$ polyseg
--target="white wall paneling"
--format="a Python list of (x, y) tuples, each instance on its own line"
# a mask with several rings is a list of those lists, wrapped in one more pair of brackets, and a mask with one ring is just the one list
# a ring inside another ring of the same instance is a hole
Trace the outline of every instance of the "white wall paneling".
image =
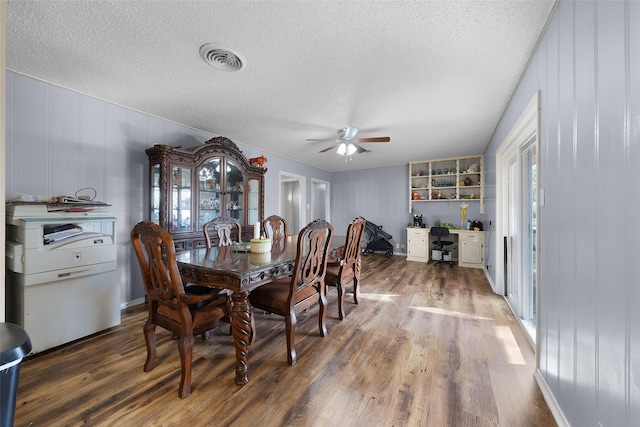
[[(639, 276), (640, 232), (636, 225), (640, 204), (637, 185), (637, 166), (640, 160), (640, 3), (633, 1), (560, 1), (485, 153), (486, 170), (498, 146), (536, 89), (541, 92), (540, 187), (545, 189), (545, 206), (541, 207), (538, 221), (540, 237), (540, 315), (538, 344), (539, 378), (549, 390), (567, 422), (575, 426), (590, 425), (640, 426), (640, 384), (636, 374), (640, 369), (640, 313), (636, 308), (640, 298)], [(488, 204), (495, 193), (488, 185), (485, 189)], [(496, 207), (487, 206), (491, 216)]]

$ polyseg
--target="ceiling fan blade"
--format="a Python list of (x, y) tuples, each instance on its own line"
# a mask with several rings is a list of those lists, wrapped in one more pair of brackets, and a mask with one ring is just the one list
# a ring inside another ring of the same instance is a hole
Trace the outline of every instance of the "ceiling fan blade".
[(336, 142), (336, 139), (306, 139), (306, 141), (311, 142)]
[(331, 146), (319, 151), (319, 153), (327, 152), (328, 151), (333, 149), (338, 145), (333, 145), (335, 146)]
[(371, 152), (371, 150), (368, 150), (362, 147), (357, 144), (353, 143), (350, 143), (357, 148), (357, 153), (364, 153)]
[(363, 143), (372, 142), (390, 142), (390, 137), (373, 137), (369, 138), (359, 138), (359, 142), (365, 142)]

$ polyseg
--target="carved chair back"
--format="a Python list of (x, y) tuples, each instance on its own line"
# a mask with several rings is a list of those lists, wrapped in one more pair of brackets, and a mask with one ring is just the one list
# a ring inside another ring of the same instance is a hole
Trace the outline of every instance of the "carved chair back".
[(237, 227), (237, 234), (238, 242), (242, 242), (242, 229), (241, 225), (237, 220), (225, 217), (218, 217), (204, 224), (203, 229), (207, 248), (213, 247), (214, 240), (214, 236), (217, 236), (218, 240), (218, 247), (229, 246), (232, 244), (232, 229)]
[[(135, 226), (131, 232), (131, 241), (141, 269), (144, 287), (148, 297), (155, 304), (161, 304), (176, 309), (180, 306), (179, 301), (181, 295), (185, 293), (181, 277), (178, 271), (175, 254), (175, 249), (171, 235), (155, 223), (148, 221), (143, 221)], [(188, 310), (185, 306), (186, 311), (182, 313), (185, 321), (190, 322)]]
[(279, 216), (275, 215), (271, 215), (263, 220), (262, 225), (265, 232), (268, 238), (272, 239), (273, 242), (277, 242), (286, 239), (287, 235), (287, 225), (285, 219)]
[(330, 252), (330, 246), (333, 235), (333, 228), (327, 221), (318, 219), (313, 221), (299, 232), (297, 244), (297, 251), (291, 283), (290, 298), (295, 301), (294, 294), (306, 288), (313, 287), (319, 287), (320, 284), (324, 285), (324, 281), (326, 270), (327, 259)]
[(366, 220), (360, 216), (354, 219), (349, 225), (347, 229), (347, 234), (346, 238), (344, 255), (342, 259), (342, 263), (340, 275), (343, 282), (348, 281), (350, 277), (354, 277), (359, 280), (361, 268), (361, 247), (362, 237), (366, 224)]

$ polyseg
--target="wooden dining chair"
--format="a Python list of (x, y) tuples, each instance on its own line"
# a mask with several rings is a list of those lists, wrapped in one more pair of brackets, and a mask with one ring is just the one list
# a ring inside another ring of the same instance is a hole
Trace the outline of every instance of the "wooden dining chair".
[(204, 224), (203, 229), (207, 248), (212, 248), (216, 236), (218, 240), (218, 246), (229, 246), (233, 243), (232, 236), (232, 232), (233, 228), (237, 228), (237, 241), (241, 243), (242, 241), (242, 229), (241, 225), (237, 220), (225, 217), (218, 217)]
[(279, 216), (275, 215), (271, 215), (263, 220), (262, 225), (264, 231), (268, 238), (269, 238), (274, 242), (285, 240), (287, 236), (287, 225), (285, 219)]
[(327, 265), (327, 273), (325, 279), (326, 286), (336, 286), (338, 295), (338, 309), (339, 319), (343, 320), (345, 316), (344, 305), (345, 284), (352, 280), (353, 286), (354, 303), (358, 305), (358, 288), (361, 270), (361, 243), (366, 221), (362, 216), (357, 217), (348, 225), (345, 245), (340, 252), (336, 261), (329, 261)]
[(296, 256), (292, 276), (287, 278), (280, 279), (254, 289), (249, 295), (249, 299), (252, 306), (285, 317), (288, 358), (289, 365), (295, 364), (297, 359), (295, 348), (295, 330), (297, 321), (296, 313), (319, 303), (318, 323), (321, 337), (326, 336), (327, 332), (325, 321), (326, 311), (325, 282), (326, 265), (333, 233), (333, 227), (327, 222), (323, 220), (315, 220), (302, 229), (298, 235)]
[(174, 243), (170, 234), (152, 221), (142, 221), (133, 228), (130, 234), (131, 241), (139, 264), (148, 301), (148, 317), (143, 329), (147, 351), (147, 356), (144, 366), (144, 371), (149, 372), (154, 369), (156, 361), (156, 326), (160, 326), (173, 333), (177, 337), (181, 363), (181, 378), (178, 394), (180, 398), (187, 398), (191, 393), (192, 349), (195, 335), (201, 335), (206, 339), (210, 330), (217, 326), (219, 320), (228, 314), (228, 294), (208, 293), (197, 295), (185, 291), (178, 269)]

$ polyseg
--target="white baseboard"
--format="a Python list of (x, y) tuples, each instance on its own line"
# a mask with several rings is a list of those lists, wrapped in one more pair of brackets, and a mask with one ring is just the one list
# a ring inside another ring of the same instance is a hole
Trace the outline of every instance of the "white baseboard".
[(125, 302), (120, 305), (121, 310), (129, 307), (141, 304), (145, 302), (145, 298), (143, 297), (141, 298)]
[(547, 404), (553, 415), (555, 420), (559, 427), (570, 427), (569, 423), (565, 417), (562, 411), (542, 374), (538, 368), (534, 373), (534, 377), (540, 389)]
[(485, 275), (494, 293), (498, 293), (496, 291), (496, 288), (492, 278), (489, 274), (489, 273), (485, 266), (482, 267), (482, 268), (485, 273)]

